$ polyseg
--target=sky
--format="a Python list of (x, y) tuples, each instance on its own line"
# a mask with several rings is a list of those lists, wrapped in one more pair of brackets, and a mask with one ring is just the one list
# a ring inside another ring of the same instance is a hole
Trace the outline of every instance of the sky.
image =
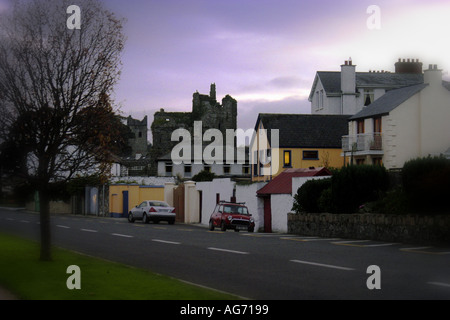
[[(228, 94), (238, 101), (238, 127), (243, 129), (254, 128), (258, 113), (310, 113), (309, 95), (316, 71), (339, 71), (342, 64), (351, 57), (358, 71), (381, 70), (394, 71), (394, 64), (400, 58), (420, 59), (426, 68), (429, 64), (437, 64), (445, 72), (450, 69), (450, 43), (448, 35), (450, 28), (450, 1), (436, 0), (346, 0), (342, 1), (318, 0), (314, 1), (288, 0), (101, 0), (105, 7), (126, 20), (124, 32), (127, 38), (122, 60), (122, 75), (113, 97), (122, 115), (141, 119), (148, 114), (150, 127), (155, 112), (163, 108), (167, 111), (192, 111), (192, 94), (197, 91), (208, 95), (211, 82), (216, 84), (218, 101)], [(370, 5), (375, 5), (380, 9), (379, 20), (374, 20), (374, 11), (367, 11)], [(5, 9), (12, 0), (0, 0), (0, 11)], [(379, 28), (368, 28), (368, 21), (378, 21)]]

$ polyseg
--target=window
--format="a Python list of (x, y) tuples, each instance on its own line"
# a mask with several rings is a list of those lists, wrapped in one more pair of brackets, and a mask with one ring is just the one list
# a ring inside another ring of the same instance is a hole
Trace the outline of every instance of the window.
[(324, 99), (324, 91), (322, 90), (320, 90), (319, 103), (319, 108), (322, 109), (323, 109)]
[(377, 157), (372, 159), (373, 165), (377, 165), (381, 166), (383, 165), (382, 160), (382, 158), (381, 157)]
[(172, 167), (173, 169), (172, 163), (168, 162), (166, 162), (165, 167), (166, 176), (168, 174), (172, 174)]
[(373, 119), (374, 131), (376, 133), (381, 133), (382, 131), (382, 121), (381, 117), (378, 117)]
[(292, 167), (291, 155), (291, 151), (289, 149), (288, 151), (284, 151), (283, 156), (284, 167)]
[(204, 167), (204, 171), (209, 172), (211, 172), (211, 166), (209, 165), (205, 165)]
[(242, 168), (242, 172), (244, 175), (248, 175), (250, 171), (249, 165), (244, 165)]
[(223, 166), (224, 173), (225, 175), (229, 175), (230, 173), (231, 166), (229, 165), (224, 165), (224, 168)]
[(357, 134), (361, 134), (365, 133), (364, 120), (364, 119), (362, 120), (358, 120), (357, 123)]
[(364, 106), (367, 106), (374, 102), (374, 95), (373, 90), (364, 90)]
[(303, 151), (303, 160), (318, 160), (319, 158), (319, 154), (317, 150), (313, 151)]
[(192, 165), (185, 165), (184, 168), (184, 176), (187, 177), (191, 177), (192, 169)]

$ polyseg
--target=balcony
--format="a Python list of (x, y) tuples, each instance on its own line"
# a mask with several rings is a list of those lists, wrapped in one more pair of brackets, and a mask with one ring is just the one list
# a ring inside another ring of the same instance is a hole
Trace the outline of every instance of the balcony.
[(343, 152), (351, 152), (361, 154), (383, 154), (382, 137), (382, 133), (369, 133), (365, 134), (360, 134), (348, 136), (342, 136), (342, 146)]

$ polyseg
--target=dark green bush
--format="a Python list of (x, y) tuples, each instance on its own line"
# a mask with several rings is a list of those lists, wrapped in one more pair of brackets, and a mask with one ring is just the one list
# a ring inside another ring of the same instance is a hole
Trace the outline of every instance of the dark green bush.
[(213, 172), (202, 170), (191, 179), (196, 182), (212, 181), (216, 176)]
[(403, 189), (407, 198), (409, 205), (411, 211), (426, 213), (435, 213), (439, 212), (446, 213), (450, 212), (449, 198), (450, 194), (450, 160), (443, 157), (428, 157), (411, 160), (405, 163), (402, 173), (402, 179)]
[(320, 201), (323, 191), (330, 188), (331, 184), (331, 179), (329, 178), (327, 179), (310, 180), (306, 182), (298, 189), (297, 193), (294, 197), (294, 204), (292, 210), (297, 213), (304, 212), (316, 213), (321, 212)]
[(332, 176), (332, 197), (333, 211), (336, 213), (348, 213), (357, 212), (360, 206), (368, 202), (376, 201), (382, 197), (389, 187), (389, 179), (388, 174), (385, 168), (381, 166), (361, 165), (344, 167)]

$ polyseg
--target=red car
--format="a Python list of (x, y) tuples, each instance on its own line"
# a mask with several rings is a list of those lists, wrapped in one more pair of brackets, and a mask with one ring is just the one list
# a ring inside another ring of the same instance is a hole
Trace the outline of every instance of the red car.
[(232, 229), (238, 232), (241, 230), (245, 230), (249, 232), (254, 232), (255, 225), (254, 220), (248, 210), (244, 203), (234, 203), (221, 201), (216, 207), (210, 218), (209, 225), (209, 230), (213, 231), (215, 227), (220, 227), (221, 231), (226, 231), (228, 229)]

